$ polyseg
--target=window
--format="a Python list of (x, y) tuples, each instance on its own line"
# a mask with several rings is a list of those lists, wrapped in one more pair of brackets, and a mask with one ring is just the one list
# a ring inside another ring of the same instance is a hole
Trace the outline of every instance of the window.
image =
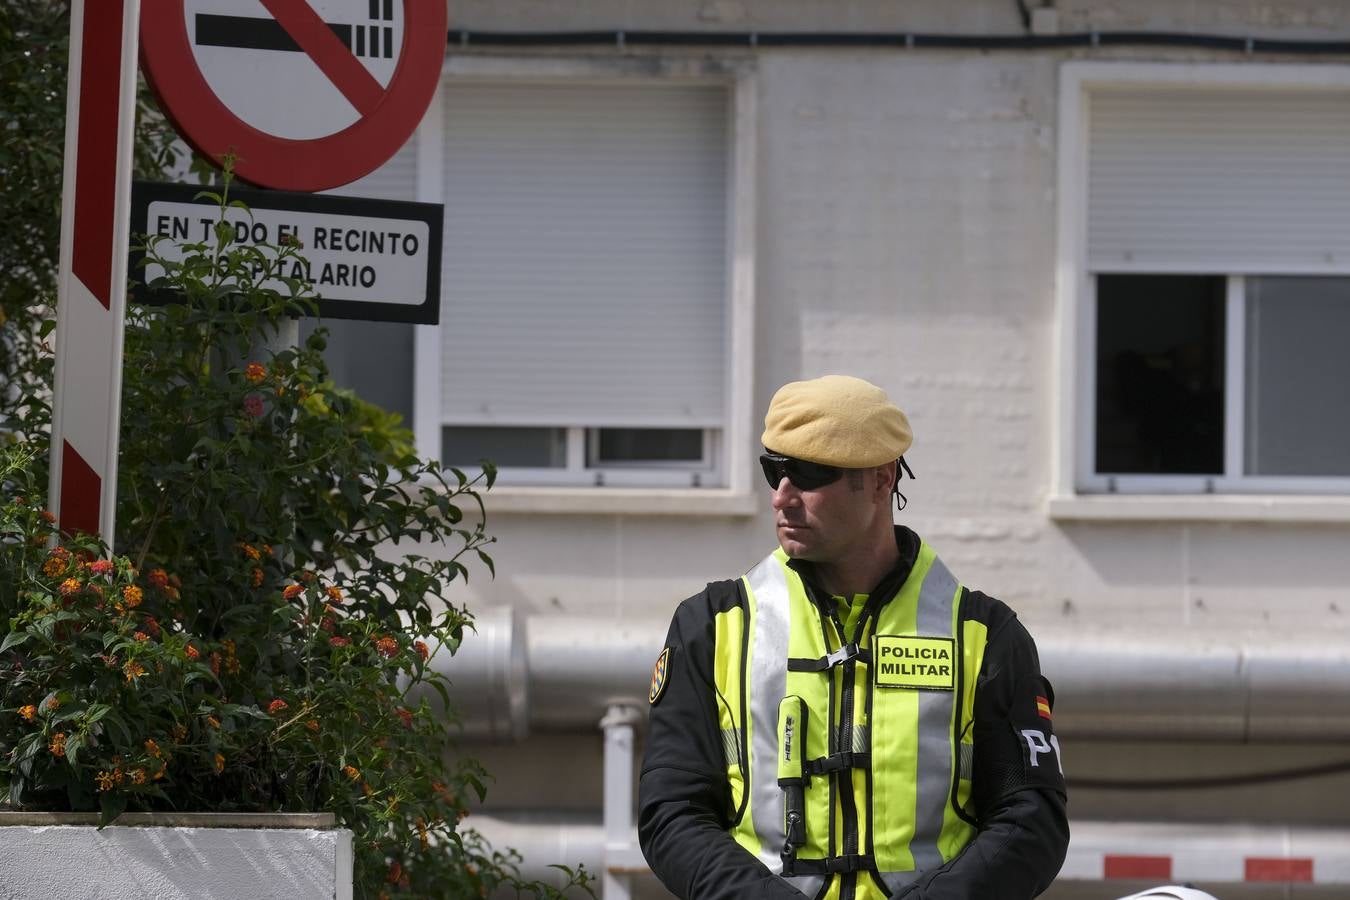
[[(498, 465), (500, 487), (700, 489), (749, 495), (749, 468), (726, 449), (748, 443), (753, 286), (752, 97), (744, 75), (722, 68), (700, 75), (698, 63), (676, 79), (608, 69), (594, 62), (473, 57), (451, 58), (437, 99), (415, 139), (382, 170), (337, 193), (357, 193), (445, 202), (441, 324), (391, 334), (336, 323), (337, 358), (362, 357), (367, 336), (396, 351), (390, 373), (374, 376), (356, 363), (335, 364), (360, 375), (357, 386), (407, 397), (420, 452), (465, 469), (486, 458)], [(415, 358), (403, 372), (403, 344), (411, 339)]]
[(450, 79), (443, 85), (443, 187), (447, 203), (440, 378), (441, 458), (450, 465), (472, 465), (481, 455), (500, 462), (502, 484), (683, 485), (719, 484), (728, 369), (727, 272), (729, 90), (726, 85), (673, 83), (489, 82)]
[(1350, 493), (1350, 254), (1350, 78), (1330, 83), (1311, 67), (1067, 65), (1061, 141), (1061, 261), (1073, 272), (1061, 283), (1062, 323), (1073, 349), (1064, 372), (1073, 396), (1065, 442), (1072, 445), (1069, 490), (1081, 494)]

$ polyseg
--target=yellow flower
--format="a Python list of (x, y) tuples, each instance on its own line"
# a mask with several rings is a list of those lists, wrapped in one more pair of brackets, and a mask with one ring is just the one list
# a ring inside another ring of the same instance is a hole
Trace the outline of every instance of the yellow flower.
[(52, 696), (48, 698), (44, 704), (44, 709), (49, 712), (54, 711), (60, 706), (60, 702), (59, 698), (55, 696)]
[(336, 604), (341, 604), (343, 601), (343, 593), (337, 586), (331, 586), (327, 588), (325, 592), (332, 602)]
[(143, 593), (140, 587), (133, 585), (124, 588), (122, 593), (127, 605), (133, 608), (139, 605), (143, 599)]
[(145, 751), (151, 756), (156, 758), (160, 757), (162, 752), (155, 741), (152, 739), (147, 739), (144, 743)]
[(137, 768), (131, 771), (131, 779), (133, 783), (138, 785), (146, 783), (146, 774), (144, 768)]
[(249, 558), (256, 561), (260, 559), (260, 553), (253, 545), (246, 543), (240, 543), (238, 546), (242, 553)]
[(342, 772), (350, 779), (354, 781), (360, 777), (360, 771), (353, 766), (347, 765), (342, 768)]
[(59, 556), (51, 555), (44, 563), (42, 568), (43, 574), (50, 578), (55, 578), (65, 571), (67, 560)]
[(19, 708), (18, 712), (27, 722), (33, 722), (37, 712), (37, 706), (30, 704)]
[(217, 773), (223, 772), (225, 762), (225, 758), (221, 753), (217, 752), (214, 756), (215, 769)]
[(245, 377), (248, 382), (256, 384), (262, 381), (266, 378), (266, 368), (257, 362), (253, 362), (248, 364), (245, 370)]
[(149, 640), (149, 636), (144, 632), (140, 631), (136, 631), (133, 636), (137, 642), (144, 642)]
[(138, 663), (134, 661), (128, 661), (123, 668), (125, 676), (127, 682), (131, 682), (145, 674), (146, 670)]
[(55, 756), (60, 758), (65, 756), (65, 745), (67, 737), (65, 732), (58, 732), (53, 734), (49, 746), (49, 751)]
[(291, 600), (300, 595), (304, 590), (304, 586), (300, 584), (292, 584), (284, 588), (282, 594), (284, 599)]
[(219, 729), (221, 724), (219, 719), (213, 716), (207, 716), (207, 722), (210, 727), (214, 729)]
[(59, 587), (59, 592), (64, 596), (69, 596), (79, 592), (82, 586), (81, 582), (77, 578), (71, 577), (64, 580)]
[(114, 784), (114, 779), (111, 773), (105, 771), (101, 771), (96, 775), (97, 790), (100, 792), (110, 791)]

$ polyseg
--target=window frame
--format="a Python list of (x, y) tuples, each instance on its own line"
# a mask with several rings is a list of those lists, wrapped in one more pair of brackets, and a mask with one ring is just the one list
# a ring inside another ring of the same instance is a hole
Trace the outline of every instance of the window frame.
[[(447, 56), (439, 85), (449, 80), (574, 82), (579, 83), (682, 83), (724, 86), (729, 93), (726, 273), (726, 352), (724, 417), (721, 427), (704, 429), (705, 463), (678, 463), (665, 467), (628, 465), (586, 468), (585, 428), (569, 428), (568, 467), (564, 470), (510, 469), (508, 474), (520, 478), (540, 477), (542, 483), (529, 485), (500, 483), (492, 491), (494, 511), (680, 513), (749, 515), (758, 510), (751, 479), (753, 347), (755, 289), (756, 71), (752, 61), (653, 57), (623, 57), (611, 59), (548, 58), (482, 53)], [(414, 341), (414, 434), (420, 456), (441, 458), (440, 326), (418, 325)], [(443, 203), (443, 145), (444, 107), (440, 86), (417, 133), (417, 200)], [(689, 484), (693, 473), (719, 487), (702, 487)]]
[(1209, 273), (1226, 278), (1224, 474), (1218, 476), (1098, 474), (1095, 470), (1097, 274), (1167, 274), (1167, 267), (1122, 265), (1094, 272), (1087, 258), (1089, 124), (1093, 90), (1142, 86), (1162, 91), (1192, 88), (1350, 90), (1350, 71), (1338, 67), (1289, 64), (1067, 62), (1060, 69), (1057, 200), (1056, 303), (1056, 368), (1058, 395), (1054, 408), (1055, 455), (1048, 508), (1051, 517), (1067, 519), (1184, 519), (1350, 521), (1350, 478), (1243, 475), (1245, 380), (1245, 281), (1248, 276), (1308, 275), (1350, 276), (1350, 262), (1294, 271), (1280, 269)]

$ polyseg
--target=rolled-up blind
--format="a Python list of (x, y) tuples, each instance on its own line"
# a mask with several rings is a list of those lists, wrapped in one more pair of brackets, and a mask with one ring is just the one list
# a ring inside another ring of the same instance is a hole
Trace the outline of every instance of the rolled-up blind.
[(445, 423), (574, 426), (720, 427), (726, 369), (728, 93), (719, 86), (451, 82), (444, 89), (445, 236), (442, 321), (442, 412)]
[(1325, 272), (1328, 266), (1350, 266), (1350, 92), (1343, 90), (1173, 88), (1093, 90), (1089, 107), (1088, 198), (1087, 240), (1089, 267), (1096, 271), (1141, 270), (1234, 273), (1308, 270)]

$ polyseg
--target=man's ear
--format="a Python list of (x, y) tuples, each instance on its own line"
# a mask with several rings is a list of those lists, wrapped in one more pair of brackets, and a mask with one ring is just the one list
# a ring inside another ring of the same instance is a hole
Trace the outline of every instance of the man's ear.
[(876, 494), (880, 501), (890, 505), (890, 496), (894, 488), (896, 480), (896, 462), (891, 462), (877, 467), (875, 471), (876, 477), (874, 488)]

